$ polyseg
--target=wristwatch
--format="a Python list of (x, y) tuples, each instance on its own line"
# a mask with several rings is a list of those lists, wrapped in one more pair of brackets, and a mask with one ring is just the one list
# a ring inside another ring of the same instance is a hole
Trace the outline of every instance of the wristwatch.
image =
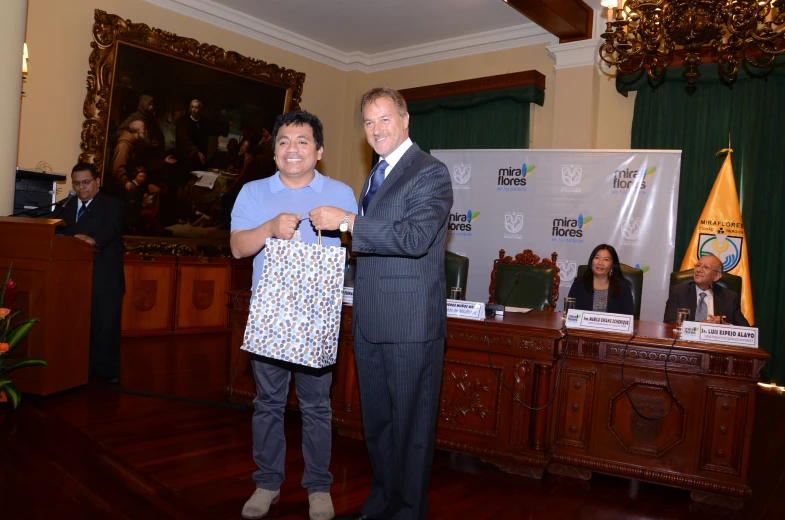
[(349, 230), (349, 225), (348, 223), (350, 215), (350, 212), (347, 211), (345, 214), (343, 219), (339, 226), (339, 230), (342, 232), (348, 232)]

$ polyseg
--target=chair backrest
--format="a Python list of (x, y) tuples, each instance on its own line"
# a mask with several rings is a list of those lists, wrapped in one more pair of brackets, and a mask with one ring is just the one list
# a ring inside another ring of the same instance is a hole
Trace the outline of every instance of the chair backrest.
[(559, 297), (560, 271), (556, 264), (557, 253), (553, 253), (550, 259), (541, 259), (530, 250), (526, 250), (513, 258), (505, 255), (505, 251), (500, 249), (499, 256), (494, 262), (489, 289), (489, 303), (496, 303), (508, 306), (530, 308), (538, 310), (554, 310)]
[[(716, 283), (724, 288), (732, 291), (741, 296), (742, 288), (742, 277), (725, 272), (723, 272), (722, 276)], [(694, 269), (689, 269), (684, 271), (672, 272), (670, 276), (670, 286), (686, 283), (693, 280)]]
[[(634, 306), (634, 315), (635, 319), (639, 319), (642, 299), (642, 290), (644, 274), (642, 270), (622, 263), (620, 264), (622, 275), (632, 286), (632, 294)], [(576, 278), (582, 277), (588, 267), (586, 264), (578, 266)]]
[(446, 296), (449, 297), (451, 293), (451, 288), (461, 288), (464, 299), (465, 297), (466, 287), (468, 275), (469, 261), (468, 257), (463, 256), (449, 251), (445, 251)]

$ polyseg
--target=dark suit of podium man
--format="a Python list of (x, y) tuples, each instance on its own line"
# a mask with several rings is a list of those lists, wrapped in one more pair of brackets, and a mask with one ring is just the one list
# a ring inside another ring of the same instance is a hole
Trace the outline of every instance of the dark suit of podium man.
[(71, 175), (72, 184), (77, 196), (69, 202), (57, 216), (65, 221), (68, 226), (58, 229), (58, 234), (78, 238), (99, 249), (94, 255), (92, 282), (92, 300), (90, 346), (90, 375), (118, 383), (120, 375), (120, 334), (122, 303), (124, 288), (123, 254), (122, 235), (124, 223), (124, 205), (122, 201), (107, 195), (99, 189), (101, 181), (94, 165), (79, 162), (73, 169)]
[(443, 362), (446, 315), (444, 249), (449, 213), (454, 201), (448, 167), (423, 151), (407, 137), (409, 118), (405, 101), (398, 92), (390, 89), (373, 89), (363, 96), (361, 105), (366, 137), (381, 159), (363, 187), (357, 215), (333, 208), (322, 207), (311, 211), (311, 220), (318, 229), (352, 229), (352, 250), (358, 253), (354, 291), (353, 332), (365, 437), (374, 473), (370, 493), (359, 513), (345, 518), (413, 520), (425, 519)]

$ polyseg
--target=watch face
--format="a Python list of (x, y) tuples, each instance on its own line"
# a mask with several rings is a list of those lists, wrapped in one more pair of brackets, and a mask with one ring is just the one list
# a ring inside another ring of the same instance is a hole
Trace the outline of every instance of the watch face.
[(345, 232), (348, 231), (348, 223), (342, 223), (339, 225), (339, 229), (341, 232)]

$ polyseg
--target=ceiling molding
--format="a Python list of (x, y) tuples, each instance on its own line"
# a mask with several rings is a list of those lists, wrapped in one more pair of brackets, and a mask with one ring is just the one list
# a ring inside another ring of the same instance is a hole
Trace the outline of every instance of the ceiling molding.
[(428, 43), (376, 54), (367, 54), (360, 52), (347, 53), (227, 7), (208, 0), (144, 0), (149, 3), (210, 24), (333, 67), (345, 71), (359, 71), (369, 73), (495, 51), (541, 44), (555, 44), (559, 39), (533, 23), (528, 23), (513, 27)]
[(603, 63), (599, 57), (599, 49), (603, 41), (599, 36), (606, 30), (606, 20), (603, 16), (604, 7), (600, 9), (595, 9), (594, 16), (593, 33), (595, 37), (591, 39), (553, 45), (547, 47), (549, 56), (555, 61), (554, 70), (577, 67), (590, 66), (598, 66), (598, 70), (603, 68)]
[(602, 40), (596, 39), (592, 39), (548, 46), (547, 49), (550, 57), (555, 60), (554, 70), (569, 68), (588, 66), (593, 66), (597, 64), (599, 60), (599, 47)]

